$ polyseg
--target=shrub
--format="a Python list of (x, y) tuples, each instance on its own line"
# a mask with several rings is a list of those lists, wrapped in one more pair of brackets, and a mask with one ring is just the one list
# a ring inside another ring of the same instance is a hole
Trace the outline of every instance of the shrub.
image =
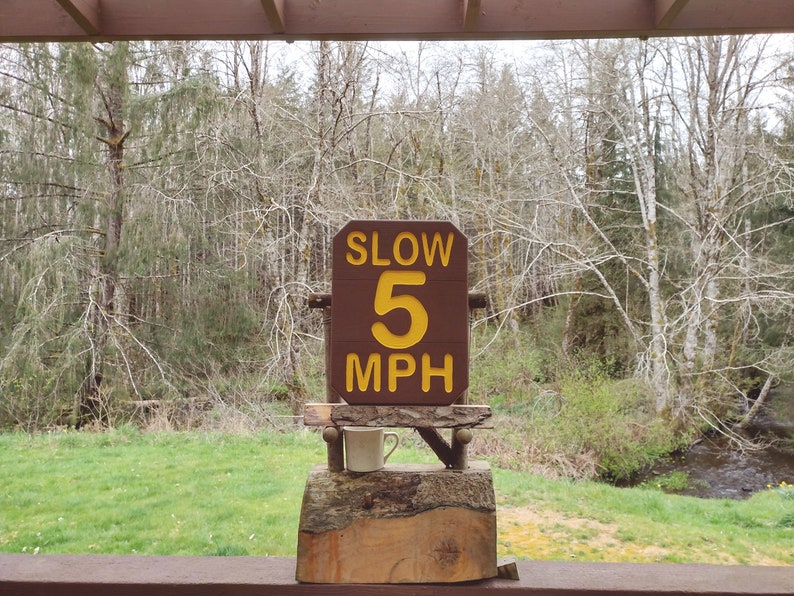
[(679, 439), (672, 428), (654, 414), (652, 407), (652, 396), (647, 387), (640, 380), (610, 380), (599, 364), (591, 364), (570, 373), (559, 382), (562, 404), (556, 426), (557, 439), (568, 449), (592, 453), (598, 463), (601, 477), (610, 480), (625, 479), (662, 456), (676, 449), (679, 445)]
[(539, 351), (504, 334), (495, 338), (480, 357), (473, 362), (469, 396), (478, 403), (490, 403), (494, 413), (496, 430), (481, 437), (474, 446), (478, 454), (493, 458), (499, 466), (530, 471), (552, 477), (590, 478), (596, 476), (611, 480), (625, 479), (658, 459), (682, 446), (682, 438), (655, 413), (652, 394), (646, 384), (637, 379), (615, 379), (616, 370), (613, 363), (581, 358), (557, 363), (555, 380), (546, 377), (551, 369), (544, 364)]

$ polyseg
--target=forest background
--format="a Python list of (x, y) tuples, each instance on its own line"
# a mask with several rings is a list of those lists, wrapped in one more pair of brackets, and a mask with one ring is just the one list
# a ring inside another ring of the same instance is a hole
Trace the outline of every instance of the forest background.
[(451, 221), (470, 238), (470, 291), (487, 293), (490, 305), (473, 320), (470, 400), (493, 405), (500, 427), (476, 447), (515, 466), (539, 466), (551, 475), (623, 477), (709, 428), (727, 432), (750, 421), (776, 384), (791, 377), (794, 292), (794, 74), (790, 36), (742, 36), (531, 43), (177, 42), (0, 45), (0, 427), (33, 431), (61, 425), (107, 427), (131, 422), (172, 428), (237, 422), (256, 427), (299, 414), (304, 401), (324, 399), (322, 320), (305, 306), (308, 294), (330, 291), (330, 238), (350, 219), (439, 219)]

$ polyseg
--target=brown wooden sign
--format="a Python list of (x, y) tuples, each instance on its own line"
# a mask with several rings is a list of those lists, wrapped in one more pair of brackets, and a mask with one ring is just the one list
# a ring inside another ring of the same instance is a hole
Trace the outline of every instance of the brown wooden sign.
[(331, 386), (347, 403), (365, 405), (450, 405), (468, 388), (468, 321), (467, 238), (450, 222), (426, 221), (351, 221), (338, 232), (333, 241), (331, 363)]

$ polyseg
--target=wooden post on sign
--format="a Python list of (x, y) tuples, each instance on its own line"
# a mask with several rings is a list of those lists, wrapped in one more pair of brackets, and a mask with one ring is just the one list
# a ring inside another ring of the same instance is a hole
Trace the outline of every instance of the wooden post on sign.
[[(344, 470), (343, 434), (338, 426), (329, 426), (323, 430), (322, 437), (326, 443), (327, 453), (327, 463), (329, 471), (340, 472)], [(311, 294), (308, 299), (309, 308), (322, 308), (325, 355), (325, 366), (328, 371), (331, 359), (331, 342), (330, 342), (332, 323), (331, 295)], [(342, 401), (334, 391), (331, 385), (330, 375), (326, 375), (326, 402), (331, 403), (337, 403)]]
[[(457, 470), (465, 470), (468, 466), (468, 451), (467, 446), (474, 437), (470, 429), (457, 429), (452, 431), (451, 436), (451, 459), (450, 468)], [(487, 296), (484, 294), (475, 294), (473, 293), (468, 295), (469, 321), (469, 330), (471, 327), (472, 311), (476, 309), (485, 308), (487, 305)], [(463, 405), (468, 405), (468, 392), (463, 392), (454, 404)]]

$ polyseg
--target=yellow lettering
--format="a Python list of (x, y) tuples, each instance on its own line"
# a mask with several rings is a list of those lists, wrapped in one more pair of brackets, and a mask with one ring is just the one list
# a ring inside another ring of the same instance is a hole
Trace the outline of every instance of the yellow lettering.
[(357, 256), (349, 251), (346, 254), (346, 259), (348, 263), (356, 266), (366, 264), (367, 252), (365, 245), (356, 243), (366, 241), (366, 234), (360, 231), (353, 231), (347, 234), (347, 246), (352, 250), (356, 252)]
[(426, 283), (426, 273), (419, 271), (401, 271), (387, 270), (380, 275), (376, 289), (373, 306), (376, 314), (383, 316), (396, 309), (403, 309), (407, 311), (410, 317), (410, 326), (404, 335), (396, 335), (380, 320), (371, 325), (372, 336), (382, 345), (392, 349), (404, 349), (412, 346), (421, 341), (427, 331), (429, 323), (429, 316), (422, 303), (415, 296), (408, 294), (394, 294), (394, 288), (399, 285), (420, 286)]
[[(388, 388), (389, 392), (395, 392), (397, 389), (397, 379), (409, 377), (413, 375), (416, 370), (416, 362), (413, 356), (407, 353), (394, 353), (389, 355), (388, 360)], [(405, 366), (403, 368), (397, 365), (402, 362)]]
[[(397, 263), (404, 266), (409, 266), (415, 263), (419, 255), (419, 244), (415, 235), (409, 232), (401, 232), (395, 239), (393, 249), (394, 258)], [(402, 250), (403, 240), (408, 240), (411, 251), (408, 257), (403, 257)]]
[(451, 232), (448, 233), (446, 244), (444, 244), (440, 233), (436, 231), (433, 235), (432, 240), (428, 243), (428, 236), (425, 232), (421, 233), (426, 266), (433, 267), (437, 250), (443, 267), (447, 267), (449, 263), (454, 239), (454, 234)]
[(442, 367), (432, 367), (430, 363), (430, 355), (427, 353), (422, 353), (422, 391), (426, 393), (430, 391), (430, 382), (432, 376), (442, 377), (444, 381), (444, 389), (446, 393), (451, 393), (453, 389), (453, 358), (451, 354), (444, 354), (444, 363)]
[(379, 233), (376, 231), (372, 231), (372, 266), (387, 266), (391, 264), (391, 261), (388, 259), (379, 257), (378, 253), (379, 249)]
[(362, 368), (361, 360), (358, 354), (354, 353), (348, 353), (346, 357), (346, 370), (345, 381), (346, 391), (351, 392), (354, 390), (354, 380), (359, 391), (367, 391), (372, 380), (372, 389), (378, 393), (381, 389), (381, 356), (378, 352), (370, 354), (367, 360), (366, 367)]

